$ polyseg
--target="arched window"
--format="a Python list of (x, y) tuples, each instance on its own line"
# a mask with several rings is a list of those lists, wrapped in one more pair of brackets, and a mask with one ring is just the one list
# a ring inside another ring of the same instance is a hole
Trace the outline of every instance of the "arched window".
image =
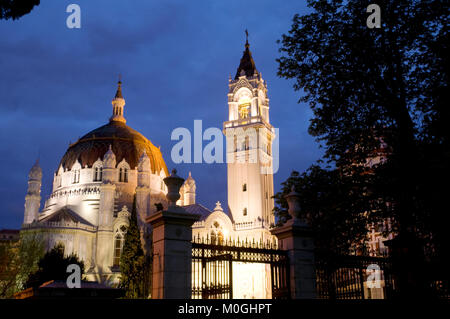
[(116, 230), (116, 232), (114, 242), (114, 255), (113, 266), (117, 266), (116, 267), (120, 266), (120, 260), (123, 248), (124, 240), (127, 229), (123, 224), (119, 229)]
[(247, 191), (247, 185), (245, 182), (243, 185), (242, 191), (245, 192)]
[(224, 236), (221, 230), (222, 229), (220, 225), (217, 221), (215, 221), (211, 230), (210, 237), (211, 235), (211, 244), (222, 245), (223, 245), (224, 237)]
[(77, 169), (73, 171), (73, 183), (79, 183), (80, 179), (80, 171), (81, 170)]
[(247, 216), (247, 208), (244, 208), (243, 211), (243, 216)]
[(102, 167), (97, 166), (96, 168), (95, 166), (94, 173), (94, 181), (102, 181)]
[(239, 116), (240, 119), (244, 119), (249, 117), (250, 109), (251, 105), (251, 101), (250, 97), (246, 96), (244, 97), (243, 97), (239, 100), (239, 104), (238, 108)]
[(219, 245), (223, 245), (223, 241), (224, 237), (221, 231), (219, 231), (217, 235), (217, 242), (218, 240), (217, 244)]
[(119, 170), (119, 182), (128, 182), (128, 169), (124, 167), (121, 167)]

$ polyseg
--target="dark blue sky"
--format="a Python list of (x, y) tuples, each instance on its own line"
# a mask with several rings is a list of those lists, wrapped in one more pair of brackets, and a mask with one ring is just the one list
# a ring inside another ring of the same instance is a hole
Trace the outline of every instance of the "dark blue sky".
[[(227, 95), (229, 74), (234, 76), (244, 49), (245, 29), (249, 29), (251, 49), (257, 68), (268, 83), (271, 124), (280, 129), (280, 169), (274, 177), (275, 191), (279, 190), (281, 182), (288, 177), (292, 169), (303, 171), (319, 158), (320, 152), (316, 143), (307, 133), (311, 112), (307, 106), (296, 104), (301, 93), (293, 91), (292, 82), (277, 77), (278, 39), (290, 29), (293, 14), (306, 12), (305, 1), (194, 0), (188, 1), (116, 1), (82, 0), (58, 1), (42, 0), (40, 5), (29, 14), (16, 21), (0, 21), (0, 228), (19, 228), (23, 218), (23, 207), (27, 184), (27, 174), (39, 154), (44, 176), (42, 192), (43, 201), (50, 193), (53, 174), (69, 143), (93, 129), (106, 123), (111, 114), (111, 100), (114, 96), (118, 74), (122, 73), (126, 123), (139, 131), (161, 148), (169, 170), (175, 166), (184, 178), (190, 170), (197, 183), (197, 201), (210, 208), (219, 200), (226, 204), (226, 164), (173, 164), (170, 157), (171, 148), (177, 142), (169, 140), (172, 130), (179, 126), (193, 130), (193, 119), (203, 119), (203, 128), (212, 127), (222, 128), (222, 123), (228, 116)], [(71, 2), (81, 6), (81, 29), (67, 29), (66, 24), (66, 8)]]

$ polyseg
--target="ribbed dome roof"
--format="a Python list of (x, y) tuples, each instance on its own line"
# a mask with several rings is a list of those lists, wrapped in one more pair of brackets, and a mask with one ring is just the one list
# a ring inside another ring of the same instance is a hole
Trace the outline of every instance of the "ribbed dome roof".
[(160, 150), (141, 134), (124, 123), (119, 121), (110, 121), (109, 123), (98, 128), (88, 133), (82, 137), (76, 142), (71, 144), (61, 160), (60, 165), (65, 169), (70, 169), (77, 159), (83, 168), (86, 164), (90, 167), (99, 159), (103, 159), (104, 154), (108, 151), (110, 144), (116, 157), (116, 162), (118, 163), (125, 159), (132, 169), (137, 167), (141, 154), (145, 151), (150, 159), (151, 169), (153, 173), (158, 173), (163, 169), (168, 177), (168, 171)]

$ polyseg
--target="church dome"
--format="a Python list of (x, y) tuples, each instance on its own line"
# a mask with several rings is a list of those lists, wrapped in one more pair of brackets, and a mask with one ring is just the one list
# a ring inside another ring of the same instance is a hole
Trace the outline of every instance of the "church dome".
[(82, 137), (76, 142), (71, 144), (61, 160), (60, 165), (65, 169), (70, 169), (74, 163), (78, 160), (83, 168), (86, 164), (90, 168), (99, 158), (103, 160), (103, 157), (108, 150), (110, 145), (118, 163), (125, 159), (132, 169), (138, 166), (139, 159), (143, 152), (145, 151), (150, 160), (151, 171), (158, 174), (162, 168), (168, 177), (168, 171), (161, 152), (159, 148), (155, 147), (150, 141), (141, 134), (124, 123), (117, 121), (110, 121), (109, 123), (91, 131)]
[(121, 93), (121, 82), (119, 82), (118, 92), (113, 100), (113, 115), (110, 120), (109, 123), (91, 131), (69, 146), (61, 161), (59, 166), (70, 170), (75, 162), (78, 160), (82, 167), (86, 166), (90, 167), (100, 158), (102, 161), (104, 156), (108, 151), (110, 146), (116, 158), (116, 163), (120, 163), (124, 158), (129, 165), (131, 169), (137, 168), (141, 154), (145, 151), (150, 161), (151, 172), (158, 174), (163, 169), (167, 177), (169, 175), (167, 168), (159, 148), (155, 147), (149, 140), (140, 133), (128, 126), (123, 116), (123, 112), (124, 100)]

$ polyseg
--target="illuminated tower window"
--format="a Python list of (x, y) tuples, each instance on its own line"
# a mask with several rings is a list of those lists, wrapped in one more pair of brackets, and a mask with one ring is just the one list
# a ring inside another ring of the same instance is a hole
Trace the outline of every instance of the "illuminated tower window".
[(240, 99), (239, 104), (238, 110), (239, 112), (239, 117), (240, 119), (244, 119), (249, 117), (250, 108), (251, 104), (251, 101), (249, 97), (244, 97)]
[(243, 211), (243, 216), (247, 216), (247, 208), (244, 208)]

